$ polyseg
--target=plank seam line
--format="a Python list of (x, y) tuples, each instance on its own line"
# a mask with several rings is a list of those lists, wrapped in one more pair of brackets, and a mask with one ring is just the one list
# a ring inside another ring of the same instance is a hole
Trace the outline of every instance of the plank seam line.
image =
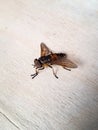
[(5, 114), (0, 111), (1, 114), (13, 125), (18, 129), (21, 130), (15, 123), (8, 118)]

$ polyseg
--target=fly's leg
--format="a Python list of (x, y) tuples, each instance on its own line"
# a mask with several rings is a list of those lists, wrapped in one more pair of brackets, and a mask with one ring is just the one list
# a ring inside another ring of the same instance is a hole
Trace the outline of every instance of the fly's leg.
[(32, 79), (36, 77), (38, 74), (39, 73), (36, 73), (31, 75), (32, 77)]
[(44, 68), (45, 67), (41, 67), (40, 69), (39, 67), (39, 70), (43, 70)]
[(65, 69), (69, 71), (70, 71), (72, 70), (65, 67), (62, 67)]
[(37, 68), (35, 71), (37, 72), (33, 74), (31, 74), (32, 78), (32, 79), (36, 77), (37, 76), (39, 72)]
[(58, 77), (54, 71), (53, 67), (51, 65), (47, 65), (52, 69), (53, 73), (53, 74), (58, 80)]
[(36, 73), (32, 74), (31, 73), (32, 79), (36, 77), (39, 73), (39, 70), (43, 70), (45, 68), (43, 67), (39, 68), (37, 68), (35, 69)]

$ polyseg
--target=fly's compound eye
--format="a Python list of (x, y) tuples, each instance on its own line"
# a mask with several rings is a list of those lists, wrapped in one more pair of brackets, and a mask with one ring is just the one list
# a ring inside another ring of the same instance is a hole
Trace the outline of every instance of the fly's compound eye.
[(41, 62), (37, 59), (35, 59), (34, 62), (34, 67), (38, 68), (42, 67), (42, 66)]

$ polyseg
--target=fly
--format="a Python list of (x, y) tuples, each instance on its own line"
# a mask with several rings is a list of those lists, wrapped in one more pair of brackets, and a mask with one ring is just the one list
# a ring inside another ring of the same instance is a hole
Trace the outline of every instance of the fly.
[(68, 68), (77, 68), (77, 65), (71, 61), (72, 60), (67, 59), (67, 55), (64, 53), (54, 53), (43, 43), (40, 44), (41, 50), (41, 55), (38, 59), (34, 59), (34, 65), (33, 65), (35, 69), (35, 73), (30, 75), (32, 76), (32, 79), (36, 77), (39, 73), (39, 70), (41, 70), (45, 68), (46, 67), (50, 67), (52, 70), (53, 74), (57, 79), (58, 77), (54, 71), (52, 64), (53, 65), (59, 65), (63, 67), (65, 69), (69, 71), (70, 71), (72, 70)]

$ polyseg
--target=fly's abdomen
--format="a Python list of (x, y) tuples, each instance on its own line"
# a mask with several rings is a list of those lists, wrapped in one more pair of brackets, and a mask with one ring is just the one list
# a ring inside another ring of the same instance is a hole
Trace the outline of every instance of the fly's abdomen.
[(56, 55), (59, 57), (66, 57), (68, 56), (64, 53), (57, 53)]

